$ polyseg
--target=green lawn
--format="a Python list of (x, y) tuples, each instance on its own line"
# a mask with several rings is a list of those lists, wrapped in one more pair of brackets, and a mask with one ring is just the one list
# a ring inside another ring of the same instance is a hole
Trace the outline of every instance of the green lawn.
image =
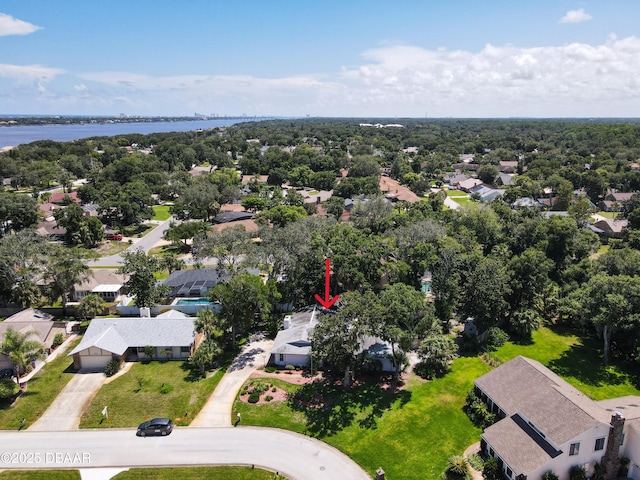
[[(283, 428), (314, 436), (334, 446), (348, 455), (373, 476), (376, 469), (382, 465), (389, 478), (418, 479), (439, 479), (449, 456), (463, 452), (466, 447), (478, 440), (480, 431), (472, 425), (462, 410), (465, 398), (475, 378), (490, 370), (479, 358), (461, 358), (455, 362), (451, 373), (444, 378), (431, 382), (413, 381), (406, 390), (392, 395), (374, 384), (363, 384), (346, 391), (327, 384), (323, 390), (323, 407), (305, 407), (305, 401), (293, 409), (289, 403), (279, 402), (257, 406), (236, 402), (234, 409), (242, 413), (242, 423)], [(314, 398), (313, 386), (297, 387), (268, 378), (269, 383), (286, 388), (292, 394), (296, 392), (304, 398)]]
[(453, 201), (461, 205), (466, 205), (471, 202), (472, 202), (472, 199), (469, 197), (451, 197)]
[(82, 479), (78, 470), (6, 470), (0, 473), (0, 480), (77, 480)]
[(156, 205), (152, 207), (154, 212), (153, 220), (162, 221), (164, 221), (170, 218), (171, 214), (169, 211), (170, 207), (167, 205)]
[(468, 194), (465, 192), (458, 190), (445, 190), (446, 193), (448, 197), (468, 197)]
[(215, 467), (191, 467), (169, 468), (135, 468), (125, 472), (118, 473), (112, 480), (172, 480), (176, 479), (185, 480), (199, 480), (203, 479), (212, 480), (286, 480), (286, 477), (264, 470), (257, 468), (234, 466), (219, 466)]
[[(283, 428), (316, 437), (334, 446), (348, 455), (373, 476), (376, 469), (382, 465), (389, 478), (416, 479), (439, 479), (450, 455), (459, 455), (470, 445), (479, 440), (480, 430), (473, 426), (462, 410), (467, 392), (471, 389), (473, 380), (489, 371), (490, 367), (477, 357), (462, 357), (455, 360), (451, 372), (443, 378), (427, 382), (412, 376), (405, 391), (392, 396), (373, 385), (361, 385), (346, 392), (329, 385), (324, 387), (320, 398), (310, 387), (298, 387), (270, 379), (266, 381), (287, 390), (292, 395), (303, 395), (304, 399), (322, 398), (325, 405), (314, 408), (302, 406), (310, 403), (280, 402), (255, 406), (236, 401), (234, 409), (242, 413), (242, 423)], [(640, 395), (639, 390), (633, 385), (640, 385), (640, 374), (630, 366), (621, 365), (604, 368), (601, 364), (600, 345), (599, 341), (586, 341), (559, 328), (543, 327), (533, 334), (531, 342), (517, 344), (509, 342), (493, 353), (503, 363), (519, 355), (530, 357), (546, 365), (579, 389), (596, 400), (626, 395)]]
[(594, 400), (600, 400), (630, 395), (640, 395), (640, 373), (636, 365), (630, 365), (623, 363), (615, 363), (606, 367), (602, 364), (602, 340), (592, 338), (582, 339), (557, 327), (552, 328), (542, 327), (537, 331), (533, 333), (533, 344), (521, 345), (508, 343), (496, 351), (494, 355), (504, 362), (518, 355), (523, 355), (541, 362), (568, 382)]
[(68, 350), (64, 352), (56, 359), (42, 368), (28, 383), (27, 389), (12, 406), (0, 402), (0, 430), (20, 430), (21, 419), (26, 418), (24, 429), (28, 427), (43, 414), (58, 394), (74, 375), (73, 362), (72, 358), (66, 356), (67, 352), (79, 343), (79, 339), (72, 343)]
[[(218, 371), (206, 380), (192, 375), (185, 362), (173, 361), (164, 362), (154, 361), (149, 363), (135, 363), (128, 372), (103, 386), (83, 414), (80, 424), (81, 428), (135, 427), (143, 421), (155, 417), (171, 417), (176, 425), (188, 425), (200, 410), (222, 377), (223, 371)], [(100, 412), (108, 405), (109, 418), (105, 420)]]
[[(191, 467), (169, 468), (132, 468), (113, 477), (114, 480), (171, 480), (175, 479), (188, 480), (199, 480), (203, 479), (214, 480), (286, 480), (286, 477), (258, 468), (235, 466), (216, 466), (212, 467)], [(76, 470), (13, 470), (0, 472), (0, 480), (81, 480), (80, 473)]]

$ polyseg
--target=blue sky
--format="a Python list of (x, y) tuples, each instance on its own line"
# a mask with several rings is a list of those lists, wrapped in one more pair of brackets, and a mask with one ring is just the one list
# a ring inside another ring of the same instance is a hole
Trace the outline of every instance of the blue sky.
[(82, 1), (24, 0), (0, 3), (0, 114), (155, 115), (186, 115), (190, 114), (367, 117), (640, 117), (640, 7), (639, 0), (367, 0), (233, 0), (136, 0)]

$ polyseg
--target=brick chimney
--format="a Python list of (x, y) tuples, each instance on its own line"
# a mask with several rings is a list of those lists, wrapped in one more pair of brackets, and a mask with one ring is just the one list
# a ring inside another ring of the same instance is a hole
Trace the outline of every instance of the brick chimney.
[(615, 412), (611, 418), (610, 429), (607, 441), (606, 451), (601, 463), (606, 467), (605, 480), (616, 480), (620, 465), (619, 454), (620, 448), (623, 438), (623, 432), (625, 420), (621, 412)]

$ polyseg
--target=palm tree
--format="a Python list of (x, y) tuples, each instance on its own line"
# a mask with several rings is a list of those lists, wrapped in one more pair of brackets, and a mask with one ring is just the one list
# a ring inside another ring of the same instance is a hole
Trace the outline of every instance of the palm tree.
[(15, 375), (18, 382), (21, 374), (29, 370), (31, 365), (34, 361), (45, 357), (43, 353), (44, 346), (40, 342), (28, 339), (37, 332), (31, 331), (24, 333), (16, 331), (12, 328), (8, 328), (5, 333), (4, 340), (0, 347), (0, 352), (8, 356), (12, 361)]
[(101, 297), (97, 294), (93, 293), (86, 296), (81, 300), (79, 305), (78, 310), (83, 319), (94, 318), (99, 315), (102, 314), (105, 308), (105, 303)]
[(209, 308), (206, 308), (199, 311), (195, 320), (195, 328), (198, 333), (203, 333), (205, 337), (205, 340), (214, 340), (221, 336), (224, 332), (224, 331), (221, 325), (222, 321), (215, 311)]

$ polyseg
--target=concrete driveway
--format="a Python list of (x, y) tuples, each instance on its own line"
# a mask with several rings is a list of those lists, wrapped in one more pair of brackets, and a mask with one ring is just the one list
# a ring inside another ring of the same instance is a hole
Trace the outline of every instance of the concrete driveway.
[(83, 372), (82, 370), (75, 374), (75, 375), (63, 389), (43, 415), (32, 425), (26, 430), (33, 431), (64, 431), (77, 430), (79, 426), (81, 416), (83, 412), (103, 384), (106, 378), (103, 372)]
[(232, 423), (232, 412), (233, 404), (240, 389), (244, 383), (257, 368), (264, 368), (268, 361), (274, 340), (260, 340), (248, 343), (233, 362), (203, 408), (191, 423), (189, 427), (229, 427)]

